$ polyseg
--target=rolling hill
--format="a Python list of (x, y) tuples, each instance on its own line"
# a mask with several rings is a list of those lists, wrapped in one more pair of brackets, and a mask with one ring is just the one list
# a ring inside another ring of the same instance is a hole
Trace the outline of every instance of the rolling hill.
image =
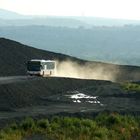
[[(85, 72), (91, 72), (96, 73), (100, 70), (100, 74), (104, 76), (110, 76), (110, 74), (115, 74), (115, 81), (133, 81), (131, 80), (138, 81), (140, 78), (140, 67), (134, 66), (128, 66), (109, 64), (100, 62), (90, 61), (86, 61), (82, 60), (69, 56), (57, 53), (47, 51), (38, 49), (24, 45), (18, 42), (11, 40), (3, 38), (0, 38), (0, 66), (1, 64), (0, 71), (0, 76), (20, 75), (26, 75), (26, 62), (31, 59), (35, 58), (36, 59), (50, 59), (62, 61), (68, 60), (68, 59), (73, 62), (78, 64), (80, 66), (85, 67)], [(91, 69), (90, 71), (86, 71), (86, 68), (87, 70), (90, 65)]]
[(83, 27), (87, 28), (91, 28), (94, 26), (116, 26), (133, 25), (140, 25), (140, 20), (130, 20), (122, 19), (104, 18), (99, 17), (81, 16), (57, 16), (39, 15), (41, 16), (35, 15), (24, 15), (11, 11), (4, 9), (0, 9), (0, 26), (18, 26), (29, 25), (27, 26), (34, 25), (52, 26), (61, 27), (72, 27), (70, 28), (76, 27), (76, 28), (80, 26)]
[[(22, 44), (8, 39), (2, 38), (0, 38), (0, 65), (2, 66), (0, 70), (0, 76), (17, 75), (25, 75), (26, 73), (26, 62), (31, 59), (37, 59), (35, 58), (42, 59), (46, 59), (53, 60), (51, 59), (63, 60), (67, 58), (68, 56), (61, 54), (51, 52), (42, 50), (27, 46)], [(69, 58), (73, 59), (72, 57)]]

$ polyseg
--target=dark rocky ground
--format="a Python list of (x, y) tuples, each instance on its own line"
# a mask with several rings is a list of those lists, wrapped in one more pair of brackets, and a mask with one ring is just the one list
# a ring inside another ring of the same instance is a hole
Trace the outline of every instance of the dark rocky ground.
[[(73, 114), (77, 114), (78, 116), (83, 115), (90, 115), (96, 113), (105, 111), (125, 113), (132, 113), (136, 115), (140, 113), (140, 93), (133, 92), (129, 93), (123, 90), (118, 83), (113, 83), (109, 81), (93, 80), (84, 80), (65, 78), (60, 78), (54, 77), (48, 78), (32, 77), (25, 80), (17, 81), (12, 82), (14, 83), (0, 83), (0, 119), (1, 125), (7, 123), (7, 120), (19, 119), (28, 116), (38, 117), (41, 116), (48, 116), (56, 114), (67, 115)], [(70, 95), (80, 94), (84, 94), (90, 97), (86, 98), (76, 99), (70, 99)]]

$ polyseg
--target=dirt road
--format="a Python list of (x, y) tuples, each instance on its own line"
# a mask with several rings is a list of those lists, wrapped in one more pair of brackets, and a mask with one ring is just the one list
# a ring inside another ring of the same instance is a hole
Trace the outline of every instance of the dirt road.
[(37, 77), (31, 76), (6, 76), (8, 77), (4, 76), (6, 77), (0, 77), (0, 85), (5, 84), (13, 83), (16, 82), (20, 82), (28, 80), (35, 78)]

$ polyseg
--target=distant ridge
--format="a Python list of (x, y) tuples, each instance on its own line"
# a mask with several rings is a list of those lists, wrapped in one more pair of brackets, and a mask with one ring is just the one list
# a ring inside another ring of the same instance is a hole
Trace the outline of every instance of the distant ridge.
[[(16, 12), (8, 11), (10, 10), (0, 9), (0, 18), (3, 19), (20, 19), (25, 18), (25, 16), (17, 13)], [(28, 17), (27, 15), (26, 17)]]
[[(0, 9), (0, 19), (5, 21), (2, 21), (0, 23), (0, 26), (12, 26), (12, 25), (16, 26), (20, 26), (20, 24), (25, 25), (42, 25), (53, 26), (76, 27), (76, 28), (79, 27), (91, 28), (95, 26), (116, 26), (133, 25), (140, 25), (140, 20), (135, 20), (123, 19), (107, 18), (99, 17), (81, 16), (58, 16), (40, 15), (25, 15), (19, 14), (19, 13), (4, 9)], [(11, 21), (7, 24), (6, 21), (9, 20)], [(3, 24), (1, 24), (3, 22), (5, 23)], [(22, 19), (22, 23), (21, 21)]]

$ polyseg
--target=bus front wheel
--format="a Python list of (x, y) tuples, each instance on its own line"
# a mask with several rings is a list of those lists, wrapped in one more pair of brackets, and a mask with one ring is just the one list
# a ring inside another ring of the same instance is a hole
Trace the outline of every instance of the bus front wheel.
[(44, 70), (42, 75), (44, 78), (45, 73)]

